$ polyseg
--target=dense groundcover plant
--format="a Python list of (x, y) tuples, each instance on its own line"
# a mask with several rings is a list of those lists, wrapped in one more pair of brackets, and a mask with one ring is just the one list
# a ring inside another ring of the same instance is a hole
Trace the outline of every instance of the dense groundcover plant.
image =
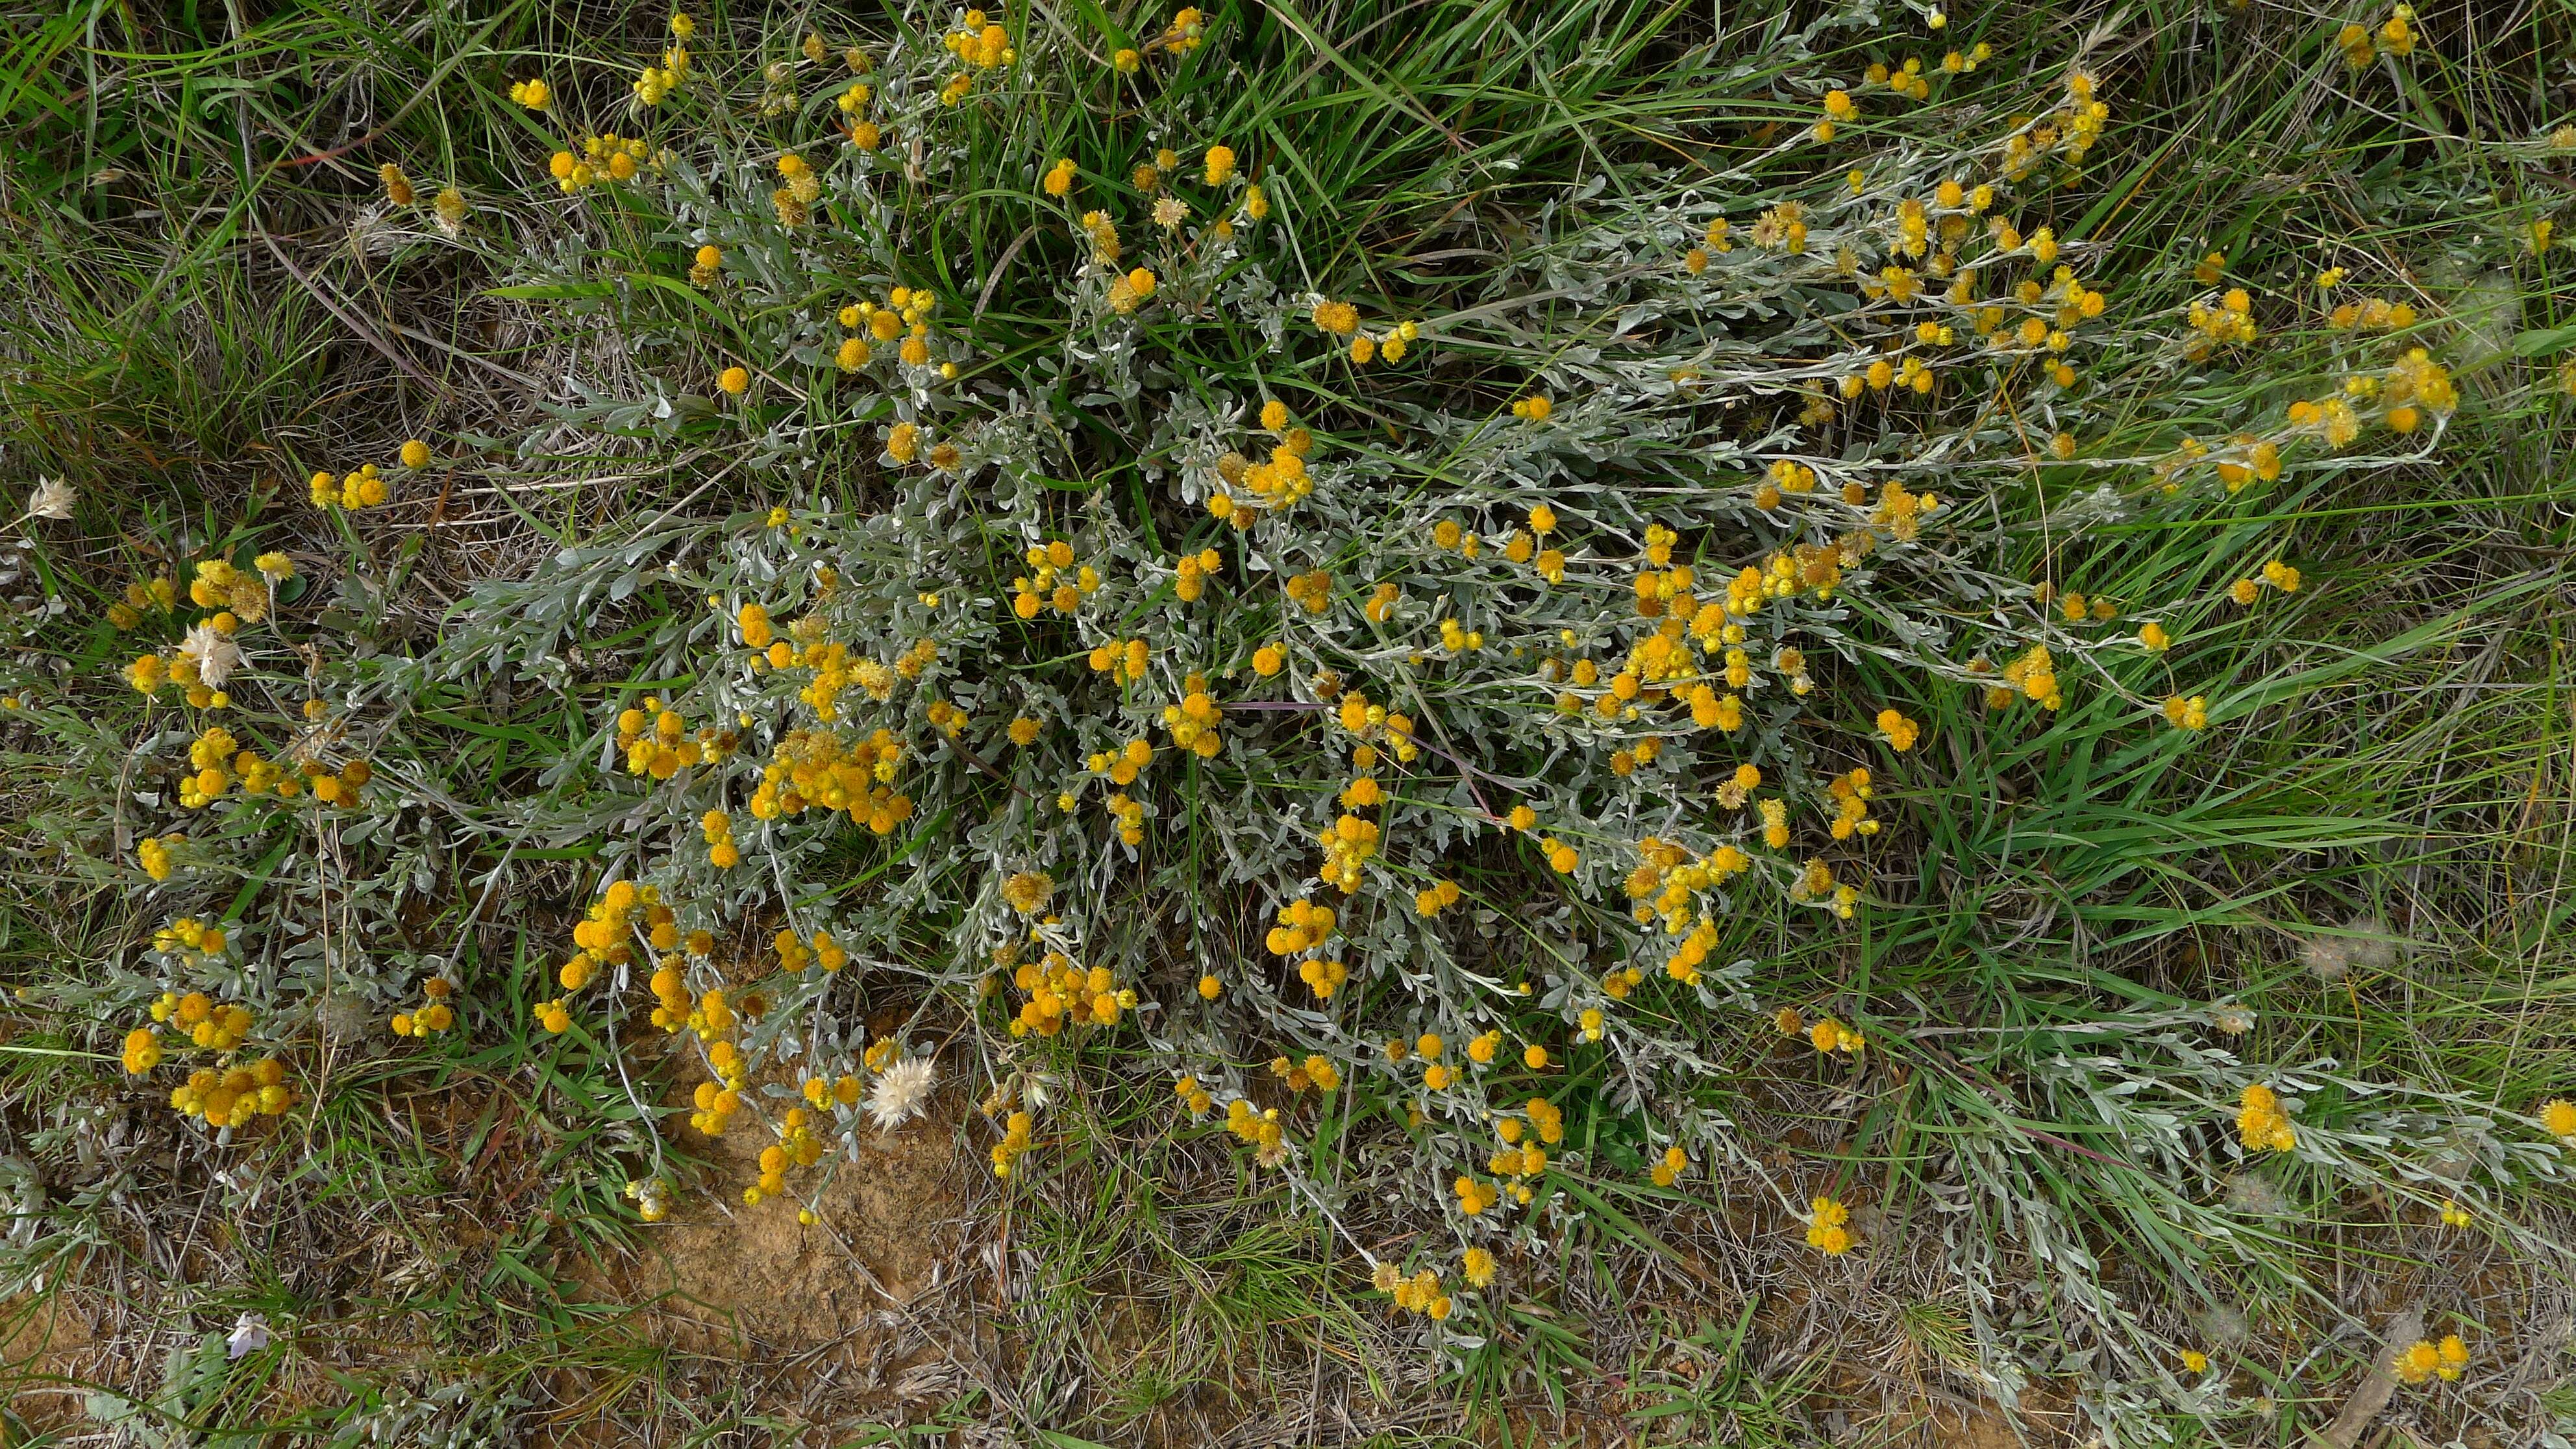
[[(1840, 1269), (1874, 1249), (1848, 1173), (1786, 1169), (1692, 1085), (1794, 1043), (1824, 1094), (1904, 1072), (1929, 1008), (1806, 964), (1907, 913), (1933, 871), (1923, 800), (1979, 753), (2077, 717), (2131, 758), (2178, 760), (2278, 696), (2193, 642), (2306, 587), (2299, 563), (2240, 530), (2216, 576), (2073, 570), (2103, 529), (2191, 525), (2315, 478), (2441, 458), (2466, 334), (2342, 265), (2263, 288), (2211, 243), (2232, 217), (2150, 247), (2094, 241), (2120, 209), (2192, 172), (2097, 162), (2122, 124), (2119, 51), (2072, 35), (2043, 67), (2001, 74), (1967, 19), (1844, 5), (1677, 64), (1750, 101), (1723, 121), (1654, 117), (1700, 150), (1546, 129), (1518, 77), (1490, 133), (1458, 130), (1392, 90), (1320, 171), (1321, 119), (1265, 111), (1227, 78), (1304, 36), (1290, 12), (1184, 10), (1150, 19), (915, 6), (863, 22), (761, 31), (675, 14), (628, 69), (516, 65), (522, 197), (470, 199), (384, 166), (382, 208), (502, 262), (512, 304), (593, 342), (547, 426), (521, 437), (428, 437), (379, 462), (335, 458), (276, 502), (306, 543), (272, 548), (267, 518), (211, 536), (104, 608), (142, 724), (108, 731), (40, 680), (18, 702), (90, 782), (47, 825), (147, 906), (149, 937), (70, 996), (194, 1130), (250, 1136), (303, 1103), (326, 1040), (486, 1031), (615, 1061), (642, 1124), (603, 1195), (648, 1222), (691, 1193), (803, 1218), (864, 1133), (916, 1117), (945, 1077), (973, 1077), (967, 1131), (1006, 1183), (1040, 1172), (1065, 1082), (1112, 1059), (1170, 1084), (1154, 1130), (1219, 1138), (1335, 1225), (1360, 1187), (1310, 1168), (1318, 1139), (1365, 1146), (1368, 1187), (1440, 1227), (1393, 1252), (1342, 1229), (1343, 1248), (1428, 1347), (1462, 1352), (1513, 1288), (1508, 1265), (1622, 1189), (1759, 1199), (1788, 1251)], [(2187, 1222), (2231, 1271), (2295, 1282), (2303, 1245), (2260, 1224), (2277, 1179), (2362, 1182), (2467, 1221), (2481, 1189), (2558, 1178), (2576, 1110), (2533, 1102), (2524, 1118), (2317, 1059), (2240, 1056), (2251, 1013), (2225, 1000), (2132, 1010), (2029, 1059), (2023, 1091), (2103, 1125), (2149, 1211)], [(2097, 1274), (2101, 1240), (2056, 1210), (2019, 1150), (1963, 1136), (1944, 1244), (1993, 1390), (2079, 1370), (2105, 1423), (2221, 1398), (2202, 1340)], [(352, 646), (403, 590), (405, 520), (470, 460), (551, 455), (572, 436), (658, 471), (659, 496), (455, 600), (435, 637)], [(412, 763), (405, 735), (496, 689), (559, 693), (568, 729), (506, 795), (464, 801)], [(2405, 78), (2416, 39), (2404, 6), (2316, 42), (2319, 75)], [(515, 957), (419, 937), (405, 912), (458, 904), (524, 928)], [(756, 1177), (715, 1181), (679, 1161), (713, 1134), (762, 1142)], [(2400, 1377), (2458, 1378), (2474, 1346), (2430, 1331)], [(2565, 131), (2502, 143), (2506, 164), (2576, 147)], [(2425, 1143), (2476, 1143), (2470, 1175), (2427, 1164)], [(469, 878), (431, 864), (460, 840), (481, 852)], [(2479, 245), (2547, 250), (2547, 225)], [(1486, 21), (1498, 47), (1546, 12)], [(861, 994), (906, 1015), (870, 1032)], [(670, 1069), (695, 1095), (653, 1107)]]

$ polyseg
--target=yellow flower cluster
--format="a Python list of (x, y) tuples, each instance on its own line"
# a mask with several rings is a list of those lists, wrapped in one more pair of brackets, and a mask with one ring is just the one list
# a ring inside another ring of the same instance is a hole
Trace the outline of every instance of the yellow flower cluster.
[[(2000, 674), (2001, 684), (1986, 689), (1985, 702), (1990, 709), (2001, 710), (2020, 698), (2027, 698), (2038, 703), (2044, 710), (2055, 711), (2063, 706), (2063, 697), (2056, 680), (2053, 657), (2045, 644), (2033, 644), (2030, 649), (2005, 665)], [(1972, 671), (1983, 672), (1979, 662), (1971, 664)]]
[(806, 225), (811, 219), (810, 207), (821, 195), (821, 182), (808, 161), (799, 153), (791, 150), (778, 155), (774, 164), (783, 185), (773, 191), (771, 197), (773, 208), (781, 225), (790, 229)]
[(433, 977), (423, 983), (424, 1005), (407, 1012), (398, 1012), (392, 1016), (389, 1025), (395, 1036), (418, 1038), (448, 1030), (454, 1025), (455, 1015), (449, 999), (453, 994), (454, 984), (441, 977)]
[(123, 633), (139, 628), (148, 612), (169, 613), (175, 608), (176, 590), (171, 579), (165, 575), (146, 581), (137, 580), (126, 583), (120, 600), (109, 605), (105, 616), (112, 627)]
[(1203, 674), (1191, 673), (1184, 681), (1184, 695), (1181, 701), (1164, 709), (1163, 722), (1175, 746), (1187, 750), (1202, 759), (1212, 759), (1222, 752), (1223, 738), (1220, 732), (1224, 712), (1212, 695), (1209, 682)]
[(787, 1189), (786, 1172), (791, 1167), (810, 1167), (820, 1160), (825, 1142), (813, 1133), (807, 1110), (799, 1107), (790, 1109), (782, 1116), (779, 1141), (762, 1149), (758, 1157), (759, 1177), (756, 1183), (745, 1188), (742, 1197), (746, 1206), (756, 1206), (769, 1197), (784, 1195)]
[(1829, 1015), (1818, 1020), (1805, 1032), (1813, 1048), (1820, 1054), (1841, 1053), (1857, 1056), (1866, 1050), (1866, 1041), (1861, 1033)]
[(2392, 1371), (2404, 1384), (2420, 1386), (2436, 1378), (2446, 1381), (2455, 1381), (2462, 1377), (2470, 1357), (2469, 1349), (2460, 1336), (2454, 1334), (2443, 1337), (2438, 1343), (2431, 1340), (2418, 1340), (2395, 1355), (2391, 1362)]
[(197, 608), (220, 611), (211, 623), (220, 633), (233, 634), (240, 623), (259, 623), (268, 615), (271, 599), (270, 590), (277, 579), (291, 575), (292, 567), (281, 555), (262, 555), (263, 559), (283, 566), (284, 572), (273, 576), (264, 571), (244, 571), (222, 558), (206, 559), (196, 564), (189, 588), (189, 599)]
[(876, 835), (888, 834), (913, 814), (912, 798), (892, 788), (904, 754), (903, 743), (882, 727), (861, 740), (846, 743), (837, 732), (794, 730), (782, 738), (751, 799), (750, 810), (761, 821), (796, 815), (810, 807), (847, 812), (854, 822), (863, 823)]
[(1327, 1058), (1319, 1054), (1309, 1054), (1299, 1063), (1284, 1055), (1277, 1056), (1270, 1064), (1272, 1074), (1283, 1081), (1291, 1092), (1300, 1093), (1310, 1090), (1329, 1092), (1337, 1090), (1342, 1080), (1339, 1069)]
[(124, 1040), (121, 1053), (121, 1063), (124, 1071), (131, 1075), (144, 1075), (154, 1069), (164, 1058), (158, 1034), (150, 1028), (138, 1028), (129, 1031)]
[(1010, 66), (1017, 58), (1004, 27), (987, 16), (986, 12), (978, 9), (964, 11), (959, 29), (943, 36), (943, 44), (964, 68), (951, 75), (938, 95), (942, 105), (955, 106), (973, 89), (975, 72)]
[(1870, 772), (1864, 767), (1857, 767), (1831, 779), (1828, 784), (1828, 794), (1834, 803), (1835, 813), (1829, 825), (1829, 832), (1836, 841), (1847, 841), (1855, 835), (1868, 836), (1877, 834), (1881, 823), (1869, 817), (1869, 803), (1874, 794)]
[[(855, 372), (869, 364), (875, 344), (896, 343), (898, 360), (910, 367), (932, 366), (932, 319), (938, 308), (938, 296), (928, 289), (897, 286), (890, 288), (883, 302), (865, 298), (842, 308), (835, 319), (847, 333), (835, 354), (835, 364), (842, 372)], [(902, 422), (897, 428), (910, 428), (905, 446), (897, 447), (890, 435), (889, 451), (900, 462), (910, 464), (919, 454), (917, 425)], [(937, 368), (945, 379), (957, 375), (954, 361), (946, 361)], [(933, 465), (949, 469), (954, 463), (940, 464), (934, 450)]]
[[(203, 993), (192, 992), (182, 996), (166, 991), (151, 1009), (155, 1021), (176, 1024), (185, 1030), (192, 1044), (202, 1049), (222, 1052), (235, 1050), (243, 1044), (256, 1019), (250, 1009), (238, 1003), (217, 1003)], [(220, 951), (219, 937), (212, 948)], [(192, 926), (196, 923), (183, 921), (180, 926)]]
[(732, 734), (704, 726), (691, 738), (686, 721), (676, 710), (666, 707), (658, 697), (648, 697), (638, 706), (622, 710), (617, 718), (617, 747), (629, 774), (659, 781), (672, 779), (681, 769), (722, 761), (735, 743)]
[(146, 837), (137, 845), (138, 865), (148, 876), (157, 881), (167, 881), (173, 873), (174, 863), (172, 848), (185, 843), (186, 836), (175, 833), (156, 837)]
[(209, 1127), (220, 1128), (244, 1125), (257, 1115), (278, 1116), (290, 1108), (298, 1098), (286, 1081), (286, 1065), (272, 1057), (219, 1070), (204, 1067), (192, 1072), (187, 1082), (171, 1090), (171, 1107), (185, 1115), (201, 1117)]
[(1675, 1186), (1691, 1165), (1687, 1154), (1679, 1144), (1668, 1146), (1649, 1174), (1656, 1186), (1669, 1188)]
[(1095, 568), (1087, 563), (1074, 568), (1075, 553), (1069, 541), (1058, 538), (1041, 547), (1033, 545), (1023, 556), (1032, 573), (1012, 579), (1014, 613), (1021, 619), (1034, 619), (1043, 607), (1068, 616), (1077, 612), (1083, 599), (1099, 590), (1103, 581)]
[(721, 988), (712, 988), (702, 994), (686, 1025), (703, 1040), (711, 1077), (693, 1088), (691, 1126), (706, 1136), (721, 1136), (739, 1110), (748, 1070), (737, 1048), (729, 1037), (735, 1018)]
[(2268, 1086), (2257, 1083), (2244, 1087), (2236, 1125), (2241, 1141), (2248, 1150), (2285, 1152), (2293, 1149), (2297, 1143), (2295, 1129), (2282, 1108), (2277, 1094)]
[[(1281, 910), (1277, 923), (1266, 933), (1265, 944), (1270, 953), (1283, 958), (1294, 958), (1322, 948), (1333, 934), (1337, 924), (1334, 910), (1301, 897)], [(1340, 960), (1311, 957), (1298, 963), (1299, 978), (1321, 999), (1329, 1000), (1348, 979), (1348, 965)]]
[(2215, 345), (2242, 346), (2252, 343), (2259, 333), (2251, 317), (2251, 298), (2243, 288), (2232, 288), (2225, 293), (2216, 308), (2195, 301), (2186, 312), (2187, 323), (2201, 338), (2185, 352), (2196, 361), (2207, 357)]
[[(229, 941), (221, 927), (200, 921), (193, 917), (181, 917), (154, 932), (153, 950), (170, 954), (189, 954), (210, 959), (222, 956)], [(191, 1023), (205, 1019), (205, 998), (193, 996), (181, 1020)], [(165, 994), (165, 1004), (173, 1010), (179, 1009), (181, 1003)], [(156, 1012), (156, 1018), (167, 1019), (165, 1014)]]
[[(1207, 506), (1212, 516), (1246, 528), (1264, 510), (1282, 510), (1313, 494), (1315, 484), (1305, 460), (1313, 447), (1312, 435), (1302, 427), (1285, 431), (1264, 462), (1255, 463), (1238, 452), (1229, 451), (1218, 460), (1217, 471), (1225, 487), (1211, 494)], [(1311, 612), (1319, 611), (1316, 603), (1303, 598), (1299, 601)], [(1235, 488), (1249, 490), (1250, 499), (1237, 497)]]
[[(1151, 650), (1143, 638), (1131, 638), (1121, 643), (1104, 643), (1087, 652), (1088, 667), (1096, 673), (1108, 675), (1112, 683), (1122, 687), (1144, 680), (1151, 662)], [(1134, 780), (1132, 768), (1126, 775), (1117, 779), (1117, 784), (1124, 785)], [(1150, 746), (1147, 755), (1133, 762), (1136, 769), (1150, 761)], [(1095, 763), (1090, 767), (1097, 772), (1107, 767), (1104, 763)]]
[(1848, 1252), (1854, 1242), (1848, 1226), (1850, 1214), (1847, 1206), (1827, 1196), (1818, 1196), (1812, 1200), (1805, 1230), (1805, 1240), (1809, 1246), (1828, 1256), (1838, 1256)]
[(2391, 303), (2382, 298), (2368, 297), (2338, 304), (2328, 314), (2328, 325), (2336, 330), (2395, 331), (2412, 328), (2418, 317), (2410, 302)]
[(677, 917), (662, 901), (659, 888), (622, 879), (610, 883), (571, 931), (576, 952), (557, 971), (559, 983), (567, 993), (583, 990), (602, 968), (626, 965), (635, 959), (635, 933), (641, 922), (655, 948), (666, 951), (678, 945)]
[(1120, 988), (1108, 967), (1081, 968), (1060, 951), (1050, 950), (1041, 960), (1020, 963), (1014, 972), (1013, 984), (1028, 995), (1009, 1025), (1013, 1035), (1056, 1036), (1068, 1026), (1115, 1026), (1122, 1012), (1135, 1006), (1139, 997), (1132, 988)]
[(315, 508), (355, 509), (380, 505), (388, 500), (388, 486), (377, 465), (370, 463), (362, 466), (358, 471), (336, 478), (328, 471), (316, 471), (309, 480), (310, 501)]
[(1182, 602), (1196, 602), (1203, 596), (1207, 579), (1221, 571), (1223, 564), (1222, 556), (1213, 548), (1206, 548), (1197, 553), (1181, 555), (1175, 562), (1174, 593)]
[(1031, 1113), (1024, 1109), (1012, 1111), (1007, 1118), (1005, 1134), (991, 1149), (991, 1161), (994, 1174), (997, 1178), (1008, 1179), (1018, 1158), (1026, 1153), (1033, 1144), (1034, 1121)]
[(684, 12), (672, 16), (669, 27), (675, 43), (664, 50), (660, 66), (645, 66), (632, 86), (636, 100), (646, 108), (654, 107), (685, 82), (692, 69), (692, 58), (685, 44), (694, 32), (694, 20)]
[(1234, 1136), (1255, 1148), (1256, 1159), (1263, 1167), (1276, 1167), (1286, 1160), (1287, 1151), (1283, 1128), (1276, 1107), (1256, 1111), (1248, 1100), (1239, 1097), (1229, 1101), (1227, 1109), (1227, 1128)]
[(2412, 24), (2416, 14), (2411, 6), (2402, 3), (2395, 6), (2377, 31), (2358, 23), (2347, 23), (2338, 33), (2336, 42), (2348, 67), (2356, 71), (2366, 68), (2382, 53), (2399, 58), (2411, 56), (2416, 39)]
[(1453, 1301), (1442, 1289), (1441, 1277), (1436, 1270), (1426, 1267), (1407, 1277), (1394, 1263), (1381, 1260), (1373, 1271), (1373, 1284), (1377, 1290), (1392, 1296), (1394, 1311), (1421, 1314), (1436, 1321), (1448, 1319), (1454, 1311)]

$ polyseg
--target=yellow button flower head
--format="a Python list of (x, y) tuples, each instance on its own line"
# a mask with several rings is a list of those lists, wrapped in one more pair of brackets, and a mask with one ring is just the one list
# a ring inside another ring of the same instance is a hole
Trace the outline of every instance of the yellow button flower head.
[(1223, 144), (1210, 146), (1206, 153), (1204, 174), (1207, 186), (1221, 186), (1231, 179), (1235, 172), (1236, 158), (1232, 150)]
[(516, 103), (532, 111), (541, 112), (548, 110), (552, 99), (550, 89), (543, 79), (529, 79), (512, 84), (509, 97)]
[(2541, 1104), (2537, 1114), (2544, 1130), (2564, 1140), (2576, 1140), (2576, 1103), (2563, 1098), (2553, 1098)]
[(747, 391), (750, 379), (748, 371), (740, 365), (733, 365), (726, 368), (720, 373), (717, 382), (720, 389), (728, 395), (739, 396)]

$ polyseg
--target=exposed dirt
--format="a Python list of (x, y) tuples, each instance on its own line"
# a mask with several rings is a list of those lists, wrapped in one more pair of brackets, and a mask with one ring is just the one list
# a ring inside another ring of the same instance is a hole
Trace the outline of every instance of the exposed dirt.
[[(922, 1317), (951, 1318), (964, 1256), (957, 1224), (971, 1212), (979, 1162), (959, 1141), (959, 1123), (971, 1108), (957, 1092), (942, 1092), (926, 1114), (888, 1134), (861, 1127), (856, 1158), (789, 1173), (793, 1197), (744, 1206), (740, 1188), (758, 1178), (758, 1154), (775, 1139), (748, 1119), (713, 1141), (686, 1130), (685, 1145), (711, 1164), (702, 1182), (679, 1193), (669, 1220), (645, 1231), (636, 1256), (569, 1263), (575, 1296), (626, 1307), (625, 1327), (679, 1357), (684, 1377), (718, 1376), (736, 1403), (774, 1419), (845, 1429), (855, 1422), (898, 1421), (953, 1387), (934, 1341), (954, 1335), (925, 1329)], [(631, 1427), (612, 1414), (593, 1423), (565, 1423), (560, 1443), (630, 1442)], [(557, 1384), (567, 1404), (584, 1401), (592, 1385)], [(799, 1223), (800, 1203), (815, 1210), (816, 1224)], [(938, 1287), (946, 1289), (937, 1307), (923, 1302)], [(684, 1099), (693, 1084), (681, 1083), (673, 1099)]]
[(728, 1186), (754, 1179), (765, 1136), (739, 1128), (708, 1146), (724, 1188), (686, 1197), (669, 1222), (646, 1234), (648, 1258), (638, 1264), (611, 1265), (606, 1282), (624, 1302), (645, 1304), (675, 1332), (674, 1345), (695, 1352), (803, 1351), (844, 1338), (881, 1311), (906, 1306), (928, 1286), (942, 1262), (934, 1229), (956, 1216), (964, 1199), (963, 1172), (973, 1165), (956, 1146), (956, 1110), (949, 1108), (884, 1135), (862, 1128), (858, 1161), (839, 1163), (828, 1186), (810, 1200), (820, 1222), (801, 1226), (795, 1202), (775, 1201), (744, 1208)]
[[(94, 1379), (98, 1368), (93, 1328), (74, 1292), (54, 1292), (41, 1297), (30, 1295), (0, 1302), (0, 1384), (9, 1392), (4, 1407), (27, 1429), (39, 1435), (79, 1423), (81, 1390), (70, 1381)], [(15, 1443), (9, 1423), (0, 1419), (0, 1449)]]

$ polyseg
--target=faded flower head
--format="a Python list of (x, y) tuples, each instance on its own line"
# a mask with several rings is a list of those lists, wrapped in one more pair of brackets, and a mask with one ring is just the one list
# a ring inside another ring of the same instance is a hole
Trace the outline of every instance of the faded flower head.
[(27, 509), (29, 516), (61, 521), (71, 519), (76, 495), (73, 486), (61, 478), (41, 478), (30, 497)]
[(190, 629), (178, 649), (179, 655), (193, 661), (199, 679), (207, 688), (222, 689), (231, 672), (242, 662), (242, 653), (238, 645), (227, 635), (214, 628), (211, 622), (199, 622)]
[(1033, 915), (1045, 909), (1054, 891), (1054, 882), (1048, 874), (1041, 872), (1019, 872), (1008, 878), (1001, 889), (1005, 900), (1015, 912), (1025, 915)]
[(879, 1129), (889, 1131), (922, 1112), (937, 1079), (937, 1069), (932, 1058), (907, 1056), (890, 1065), (878, 1075), (866, 1104), (866, 1109)]
[(2339, 931), (2310, 937), (2302, 946), (2302, 960), (2320, 980), (2340, 980), (2354, 970), (2380, 971), (2394, 965), (2404, 941), (2391, 933), (2386, 922), (2375, 914), (2364, 912), (2351, 917)]
[(2259, 1172), (2249, 1171), (2239, 1174), (2229, 1181), (2225, 1201), (2229, 1210), (2250, 1216), (2267, 1217), (2283, 1216), (2290, 1212), (2291, 1205), (2287, 1195), (2271, 1177)]

